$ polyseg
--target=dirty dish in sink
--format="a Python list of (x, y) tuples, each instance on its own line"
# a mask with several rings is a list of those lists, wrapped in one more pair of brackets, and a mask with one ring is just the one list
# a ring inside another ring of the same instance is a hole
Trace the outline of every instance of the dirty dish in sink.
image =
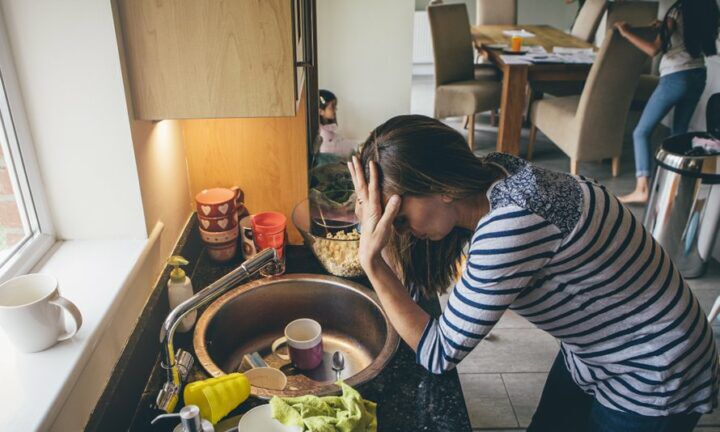
[(255, 368), (245, 371), (244, 374), (248, 379), (252, 386), (273, 390), (284, 390), (287, 384), (287, 377), (283, 372), (278, 369), (269, 367), (261, 367), (259, 368)]
[(255, 407), (243, 415), (238, 424), (238, 432), (302, 432), (302, 428), (298, 426), (287, 426), (272, 417), (272, 413), (270, 405), (266, 404)]

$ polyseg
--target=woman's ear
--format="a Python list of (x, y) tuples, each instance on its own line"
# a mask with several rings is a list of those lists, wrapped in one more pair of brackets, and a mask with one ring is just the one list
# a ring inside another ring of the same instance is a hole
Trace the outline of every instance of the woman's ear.
[(454, 199), (449, 196), (443, 194), (441, 197), (442, 202), (446, 204), (450, 204), (450, 203), (454, 202)]

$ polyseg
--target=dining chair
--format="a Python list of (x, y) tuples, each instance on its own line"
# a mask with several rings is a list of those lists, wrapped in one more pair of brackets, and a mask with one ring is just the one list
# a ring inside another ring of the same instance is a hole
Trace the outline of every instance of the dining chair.
[(589, 73), (584, 89), (580, 95), (551, 98), (537, 101), (531, 107), (531, 128), (529, 140), (527, 158), (531, 158), (538, 128), (542, 132), (570, 157), (570, 172), (577, 175), (577, 165), (579, 161), (591, 161), (612, 158), (612, 175), (617, 176), (619, 169), (619, 160), (623, 145), (624, 127), (634, 91), (647, 56), (622, 37), (615, 28), (608, 31)]
[[(624, 21), (634, 27), (648, 26), (653, 20), (657, 19), (659, 6), (658, 2), (652, 1), (625, 1), (615, 1), (607, 3), (606, 31), (612, 28), (617, 21)], [(659, 63), (648, 57), (639, 81), (631, 106), (631, 110), (642, 110), (647, 101), (657, 85), (659, 79), (657, 71)], [(531, 97), (535, 99), (541, 99), (543, 94), (548, 94), (556, 96), (566, 96), (580, 94), (584, 86), (583, 80), (576, 82), (545, 82), (533, 83), (532, 87), (533, 93)], [(598, 28), (592, 32), (594, 37)]]
[(517, 0), (476, 0), (476, 25), (490, 25), (497, 24), (512, 25), (517, 24)]
[(443, 4), (441, 5), (431, 5), (427, 8), (433, 47), (435, 78), (435, 98), (434, 117), (439, 118), (469, 116), (468, 143), (472, 150), (474, 144), (475, 114), (499, 108), (501, 93), (501, 83), (494, 79), (474, 79), (474, 67), (473, 46), (466, 4)]
[[(658, 18), (659, 3), (654, 1), (624, 1), (609, 3), (607, 11), (606, 28), (612, 28), (615, 23), (619, 21), (624, 21), (634, 27), (638, 27), (649, 26), (650, 23)], [(657, 55), (655, 59), (648, 58), (638, 83), (631, 106), (631, 110), (642, 110), (646, 104), (657, 85), (659, 81), (658, 70), (659, 58)]]
[[(589, 43), (593, 42), (597, 31), (608, 6), (607, 0), (586, 0), (579, 12), (571, 29), (571, 34)], [(536, 82), (530, 84), (528, 99), (530, 104), (543, 98), (544, 94), (549, 94), (555, 96), (567, 96), (580, 94), (583, 90), (585, 83), (584, 81), (549, 81), (545, 82)]]
[(570, 31), (571, 35), (575, 36), (589, 43), (592, 43), (603, 16), (607, 8), (608, 2), (605, 0), (586, 0), (579, 12)]
[[(513, 24), (517, 24), (517, 0), (476, 0), (476, 25)], [(475, 63), (475, 79), (481, 79), (502, 80), (502, 73), (494, 64), (487, 62)], [(491, 113), (491, 123), (495, 125), (495, 119), (496, 113), (494, 109)]]
[(658, 18), (659, 3), (656, 1), (623, 0), (625, 1), (615, 1), (611, 2), (607, 5), (606, 28), (612, 28), (617, 21), (624, 21), (633, 26), (649, 26), (653, 20)]

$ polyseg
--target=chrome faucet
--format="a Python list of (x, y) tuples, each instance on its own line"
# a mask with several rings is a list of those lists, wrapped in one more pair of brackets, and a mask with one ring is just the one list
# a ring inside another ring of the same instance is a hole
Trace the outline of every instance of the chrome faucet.
[(211, 302), (229, 290), (245, 282), (258, 272), (265, 267), (278, 262), (277, 251), (273, 248), (267, 248), (244, 262), (238, 267), (180, 304), (169, 313), (162, 326), (159, 338), (163, 348), (163, 354), (161, 365), (166, 371), (167, 380), (157, 397), (156, 402), (158, 408), (169, 413), (173, 412), (178, 401), (178, 396), (192, 364), (192, 356), (180, 349), (176, 355), (173, 345), (173, 338), (177, 327), (187, 314)]

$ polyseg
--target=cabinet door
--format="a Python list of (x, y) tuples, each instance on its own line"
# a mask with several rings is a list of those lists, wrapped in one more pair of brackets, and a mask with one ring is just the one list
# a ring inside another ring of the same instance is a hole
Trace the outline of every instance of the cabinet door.
[(126, 65), (136, 118), (143, 119), (295, 116), (296, 111), (296, 69), (294, 55), (292, 0), (117, 0), (119, 19), (124, 45)]

